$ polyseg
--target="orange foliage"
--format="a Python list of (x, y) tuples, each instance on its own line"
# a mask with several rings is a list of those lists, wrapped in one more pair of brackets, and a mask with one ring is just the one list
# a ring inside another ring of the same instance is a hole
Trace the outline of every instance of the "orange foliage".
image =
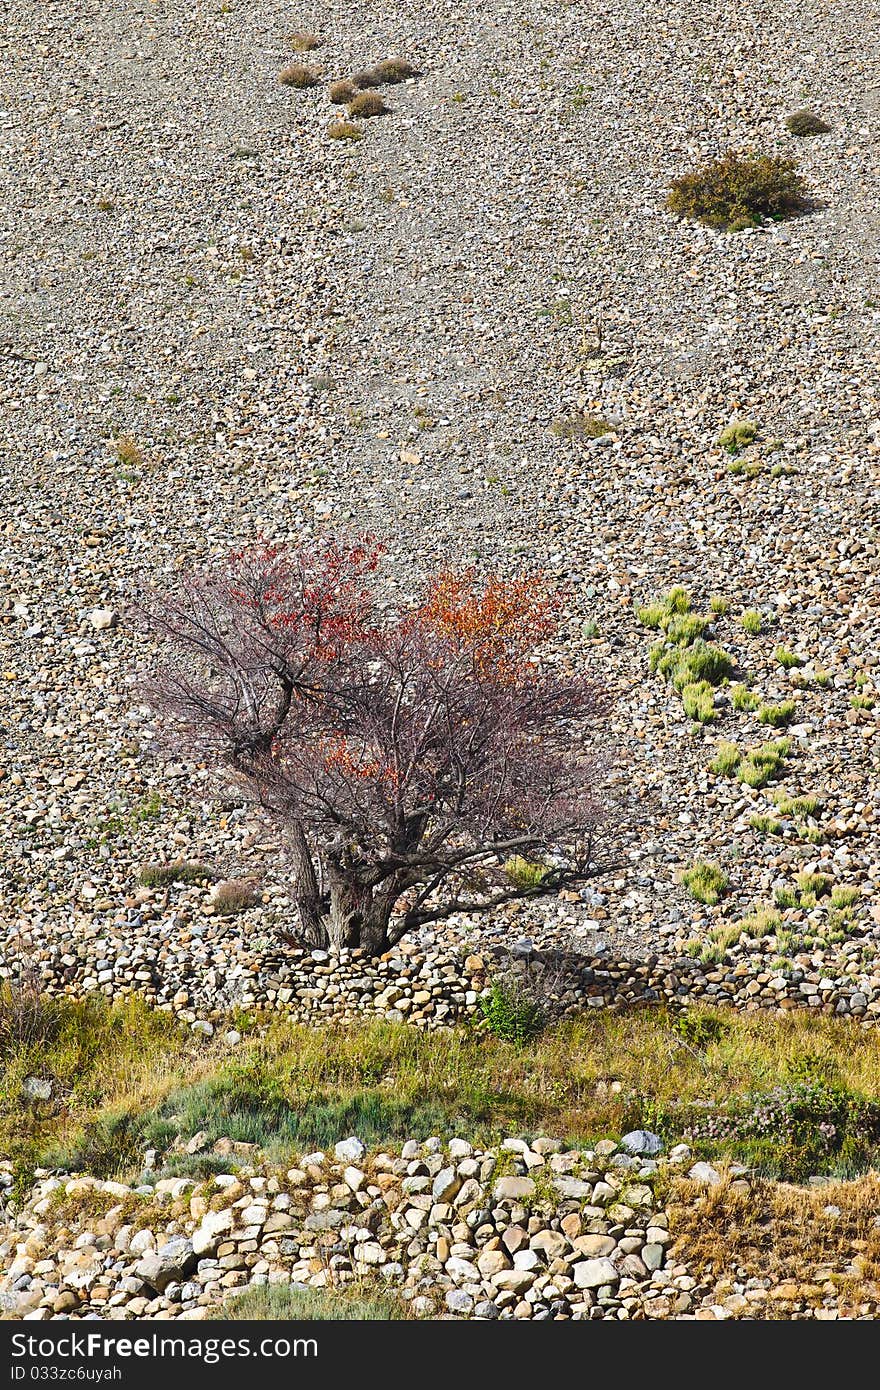
[(557, 602), (548, 595), (540, 579), (535, 577), (506, 580), (491, 578), (478, 588), (474, 571), (468, 570), (460, 574), (442, 572), (432, 581), (427, 597), (418, 614), (420, 621), (472, 654), (478, 668), (494, 663), (497, 668), (513, 670), (515, 664), (555, 631)]

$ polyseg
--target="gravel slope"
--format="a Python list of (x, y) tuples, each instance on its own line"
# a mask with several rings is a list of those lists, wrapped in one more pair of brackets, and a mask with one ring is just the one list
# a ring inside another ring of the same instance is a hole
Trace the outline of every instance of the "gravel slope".
[[(690, 4), (645, 12), (630, 2), (517, 5), (351, 4), (329, 18), (322, 6), (21, 2), (7, 16), (2, 55), (0, 385), (0, 817), (3, 930), (35, 940), (100, 930), (135, 900), (135, 865), (167, 854), (214, 859), (224, 872), (264, 875), (268, 905), (225, 927), (234, 937), (287, 908), (268, 833), (245, 810), (215, 803), (185, 769), (161, 768), (145, 757), (127, 684), (138, 650), (125, 621), (96, 628), (143, 574), (158, 578), (260, 530), (285, 535), (344, 521), (385, 535), (400, 583), (442, 560), (541, 564), (570, 594), (567, 659), (584, 660), (615, 690), (614, 779), (646, 824), (630, 834), (630, 862), (581, 902), (559, 901), (520, 916), (517, 930), (613, 939), (629, 950), (667, 935), (678, 946), (771, 901), (774, 887), (815, 866), (860, 894), (842, 934), (871, 954), (878, 925), (878, 704), (868, 709), (878, 677), (880, 242), (878, 5)], [(811, 843), (791, 820), (772, 838), (749, 827), (768, 797), (706, 771), (719, 735), (753, 745), (775, 732), (724, 704), (714, 725), (693, 731), (677, 697), (647, 669), (651, 640), (633, 605), (684, 583), (701, 609), (715, 593), (730, 601), (716, 634), (764, 701), (797, 701), (783, 790), (822, 799)], [(669, 179), (730, 146), (796, 153), (816, 197), (814, 212), (791, 223), (731, 236), (678, 222), (663, 209)], [(294, 91), (277, 83), (295, 30), (313, 27), (325, 42), (312, 57), (328, 79), (399, 52), (423, 69), (417, 80), (386, 90), (389, 115), (366, 123), (359, 143), (328, 140), (326, 90)], [(726, 866), (732, 892), (714, 909), (692, 902), (676, 879), (701, 854)], [(785, 911), (796, 948), (838, 956), (848, 942), (821, 944), (829, 910), (824, 904)], [(738, 474), (715, 442), (724, 425), (745, 416), (761, 426)], [(829, 136), (797, 141), (783, 128), (786, 113), (808, 104), (833, 126)], [(602, 439), (564, 438), (550, 427), (580, 409), (614, 426)], [(749, 637), (736, 620), (743, 607), (764, 612), (764, 633)], [(109, 441), (125, 434), (143, 455), (121, 464)], [(158, 902), (160, 930), (175, 931), (174, 897)], [(781, 643), (803, 662), (787, 670), (772, 655)]]

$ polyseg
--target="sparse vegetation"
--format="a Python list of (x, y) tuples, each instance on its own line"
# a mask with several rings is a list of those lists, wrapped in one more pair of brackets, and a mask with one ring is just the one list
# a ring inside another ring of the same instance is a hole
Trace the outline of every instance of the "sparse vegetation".
[(301, 52), (308, 52), (317, 49), (321, 44), (320, 38), (313, 33), (300, 31), (291, 35), (290, 41), (294, 51)]
[(714, 687), (708, 682), (703, 680), (684, 685), (681, 691), (682, 703), (686, 714), (696, 722), (702, 724), (710, 722), (715, 718), (714, 699)]
[(787, 669), (798, 667), (803, 664), (802, 659), (782, 645), (778, 645), (774, 652), (774, 658), (780, 665)]
[(736, 684), (731, 687), (731, 700), (734, 710), (738, 712), (752, 712), (760, 707), (760, 699), (743, 684)]
[(377, 70), (385, 83), (392, 84), (400, 83), (417, 75), (416, 69), (408, 60), (398, 57), (394, 57), (381, 61), (377, 66)]
[(709, 605), (711, 611), (718, 616), (722, 616), (726, 615), (730, 607), (730, 602), (724, 597), (718, 594), (710, 596)]
[(400, 1320), (409, 1318), (407, 1305), (392, 1293), (360, 1292), (356, 1288), (334, 1289), (318, 1289), (281, 1284), (252, 1285), (229, 1296), (220, 1316), (226, 1320), (258, 1321), (262, 1320), (297, 1321), (328, 1320)]
[(772, 835), (777, 835), (781, 834), (783, 828), (780, 822), (771, 816), (765, 815), (754, 815), (750, 817), (749, 823), (750, 827), (763, 834)]
[(758, 431), (758, 426), (756, 422), (748, 420), (742, 420), (733, 422), (723, 429), (717, 441), (719, 447), (729, 454), (736, 456), (751, 444), (756, 438)]
[(791, 749), (790, 739), (782, 739), (768, 742), (748, 751), (747, 755), (740, 762), (737, 773), (741, 781), (755, 789), (764, 787), (780, 772)]
[(253, 882), (245, 880), (228, 880), (217, 884), (213, 891), (211, 900), (217, 912), (221, 915), (233, 915), (251, 908), (260, 900)]
[(783, 816), (798, 819), (814, 817), (822, 807), (819, 798), (808, 796), (792, 797), (785, 793), (775, 793), (773, 799), (779, 812)]
[(715, 759), (710, 765), (711, 771), (717, 776), (731, 776), (735, 774), (741, 758), (741, 753), (737, 744), (728, 740), (721, 740), (718, 745)]
[(142, 450), (135, 440), (130, 435), (124, 434), (113, 439), (112, 445), (120, 464), (127, 469), (137, 469), (143, 466), (144, 458)]
[(682, 884), (696, 901), (709, 906), (716, 905), (729, 888), (729, 876), (716, 865), (704, 860), (697, 860), (692, 867), (682, 874)]
[(792, 159), (768, 155), (742, 155), (729, 151), (721, 158), (707, 163), (691, 173), (673, 181), (667, 201), (668, 209), (677, 215), (698, 220), (711, 227), (735, 231), (759, 224), (766, 219), (779, 220), (802, 211), (807, 207), (805, 183)]
[(384, 80), (382, 72), (376, 67), (360, 70), (352, 76), (351, 80), (355, 87), (362, 90), (378, 88), (382, 85)]

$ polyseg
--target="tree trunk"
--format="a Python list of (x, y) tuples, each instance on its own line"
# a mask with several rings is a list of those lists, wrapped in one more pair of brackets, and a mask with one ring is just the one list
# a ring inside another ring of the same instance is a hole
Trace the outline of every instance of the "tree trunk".
[(319, 889), (313, 863), (302, 827), (298, 823), (293, 829), (290, 842), (295, 888), (295, 897), (303, 938), (314, 947), (326, 947), (328, 940), (326, 927), (322, 919), (323, 915)]
[(387, 893), (377, 892), (370, 888), (339, 878), (331, 884), (330, 909), (326, 922), (329, 941), (333, 948), (361, 949), (369, 956), (381, 954), (388, 946), (388, 928), (393, 902), (389, 902)]

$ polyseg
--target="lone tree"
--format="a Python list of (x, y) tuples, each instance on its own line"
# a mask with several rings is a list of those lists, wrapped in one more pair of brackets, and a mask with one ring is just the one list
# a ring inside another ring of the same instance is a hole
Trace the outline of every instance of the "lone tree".
[(232, 554), (217, 570), (184, 579), (176, 595), (151, 600), (141, 609), (159, 648), (160, 667), (146, 684), (146, 696), (176, 750), (228, 773), (266, 809), (286, 834), (301, 936), (313, 946), (356, 947), (378, 955), (409, 931), (457, 912), (472, 913), (583, 881), (594, 874), (593, 837), (598, 815), (583, 734), (602, 712), (602, 696), (589, 682), (538, 663), (536, 652), (556, 628), (556, 604), (536, 579), (478, 580), (474, 573), (439, 573), (413, 601), (381, 602), (377, 571), (382, 549), (371, 541), (334, 538), (297, 547), (264, 544)]

